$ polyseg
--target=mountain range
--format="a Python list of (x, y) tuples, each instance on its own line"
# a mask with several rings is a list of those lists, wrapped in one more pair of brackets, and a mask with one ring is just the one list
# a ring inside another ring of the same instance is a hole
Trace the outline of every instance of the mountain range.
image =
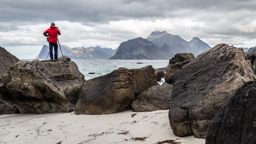
[[(116, 49), (106, 48), (102, 48), (98, 46), (94, 47), (90, 47), (86, 48), (82, 47), (72, 48), (72, 49), (67, 46), (63, 45), (61, 45), (61, 47), (63, 54), (64, 55), (74, 59), (108, 59), (116, 53)], [(37, 59), (46, 59), (48, 56), (48, 60), (50, 58), (48, 54), (49, 52), (49, 47), (46, 45), (44, 45), (41, 50), (39, 54), (36, 58)], [(59, 57), (62, 56), (61, 50), (59, 48), (58, 50), (58, 55)]]
[[(168, 59), (172, 58), (175, 54), (180, 53), (192, 53), (195, 55), (199, 54), (210, 49), (209, 45), (196, 37), (189, 41), (185, 40), (179, 36), (170, 34), (165, 31), (161, 32), (157, 31), (150, 34), (147, 39), (141, 38), (141, 37), (129, 40), (121, 43), (118, 49), (102, 48), (98, 46), (94, 47), (90, 47), (84, 48), (85, 47), (69, 48), (68, 46), (62, 45), (61, 46), (64, 55), (74, 59)], [(45, 44), (36, 58), (39, 59), (46, 59), (49, 51), (49, 47)], [(59, 48), (58, 53), (59, 58), (62, 54), (61, 52)]]
[(254, 47), (248, 48), (247, 53), (249, 53), (253, 52), (256, 48), (256, 46)]
[(178, 53), (192, 53), (195, 55), (197, 55), (201, 53), (210, 49), (211, 47), (206, 43), (199, 39), (200, 38), (194, 37), (192, 40), (188, 41), (185, 40), (179, 36), (170, 34), (165, 31), (161, 32), (157, 31), (156, 32), (152, 32), (148, 38), (146, 39), (141, 38), (137, 38), (121, 43), (115, 55), (109, 59), (169, 59)]

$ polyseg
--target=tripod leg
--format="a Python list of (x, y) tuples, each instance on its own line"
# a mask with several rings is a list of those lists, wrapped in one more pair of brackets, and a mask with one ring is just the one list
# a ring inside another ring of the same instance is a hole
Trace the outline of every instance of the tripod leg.
[(46, 60), (47, 60), (50, 53), (49, 52), (46, 58)]
[(63, 52), (59, 42), (59, 39), (58, 42), (62, 55), (63, 57)]

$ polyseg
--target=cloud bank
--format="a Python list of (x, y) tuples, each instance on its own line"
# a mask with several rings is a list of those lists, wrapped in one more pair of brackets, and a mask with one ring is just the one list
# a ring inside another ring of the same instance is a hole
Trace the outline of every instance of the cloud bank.
[(81, 46), (94, 46), (98, 45), (105, 47), (117, 48), (120, 43), (129, 39), (140, 37), (146, 38), (152, 31), (166, 31), (175, 35), (179, 35), (188, 41), (194, 37), (198, 37), (213, 46), (219, 43), (226, 43), (239, 46), (248, 47), (256, 46), (256, 21), (255, 17), (256, 11), (256, 1), (252, 0), (246, 0), (242, 1), (238, 0), (217, 0), (213, 1), (197, 0), (192, 0), (188, 1), (182, 0), (106, 0), (95, 0), (91, 1), (87, 0), (75, 0), (71, 1), (67, 0), (46, 0), (42, 1), (28, 0), (1, 0), (0, 5), (0, 45), (7, 47), (16, 46), (30, 46), (48, 44), (42, 34), (49, 26), (53, 20), (63, 33), (60, 39), (61, 43), (74, 47)]

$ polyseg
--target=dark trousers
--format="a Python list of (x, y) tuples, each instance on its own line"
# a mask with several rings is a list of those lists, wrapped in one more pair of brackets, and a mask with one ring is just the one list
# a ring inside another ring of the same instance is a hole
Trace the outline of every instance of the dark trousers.
[(50, 54), (50, 58), (53, 59), (53, 46), (54, 48), (54, 58), (57, 59), (58, 59), (58, 47), (57, 43), (53, 43), (49, 42)]

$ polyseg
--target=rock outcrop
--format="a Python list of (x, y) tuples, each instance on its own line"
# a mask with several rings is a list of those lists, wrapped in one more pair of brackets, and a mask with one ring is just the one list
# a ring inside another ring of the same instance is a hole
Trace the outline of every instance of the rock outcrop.
[(236, 92), (235, 95), (225, 101), (225, 103), (220, 109), (218, 113), (213, 120), (208, 130), (206, 140), (206, 144), (256, 144), (256, 104), (255, 106), (256, 100), (256, 87), (255, 82), (252, 81), (247, 83)]
[(168, 65), (166, 69), (166, 73), (164, 79), (165, 77), (165, 82), (171, 84), (173, 83), (173, 77), (175, 73), (179, 70), (185, 65), (189, 63), (189, 61), (184, 61), (186, 62), (176, 62), (178, 63)]
[[(8, 72), (11, 67), (19, 61), (19, 59), (15, 57), (15, 56), (11, 54), (3, 48), (1, 46), (0, 49), (0, 86), (1, 84), (1, 79), (2, 75), (3, 75)], [(13, 104), (11, 103), (7, 103), (7, 102), (2, 100), (0, 94), (0, 114), (8, 114), (17, 113), (19, 112), (17, 107)]]
[(180, 62), (190, 61), (196, 58), (194, 56), (192, 53), (179, 53), (177, 54), (173, 57), (173, 58), (169, 60), (169, 64), (174, 64)]
[(21, 113), (39, 113), (62, 112), (67, 112), (70, 110), (70, 106), (69, 102), (74, 105), (75, 105), (78, 97), (78, 93), (84, 80), (84, 76), (80, 73), (76, 64), (67, 57), (63, 57), (56, 61), (43, 61), (35, 60), (31, 62), (27, 61), (19, 61), (15, 66), (11, 68), (9, 72), (2, 77), (2, 81), (3, 85), (0, 88), (0, 93), (3, 99), (7, 101), (11, 102), (17, 105)]
[(105, 114), (114, 113), (126, 110), (131, 108), (131, 103), (135, 100), (136, 96), (142, 93), (143, 91), (152, 86), (157, 85), (155, 78), (155, 71), (152, 66), (148, 66), (140, 69), (132, 69), (120, 68), (106, 75), (86, 81), (83, 85), (81, 91), (79, 95), (79, 99), (76, 105), (75, 114)]
[(195, 137), (204, 138), (208, 127), (214, 117), (225, 99), (235, 93), (237, 89), (247, 82), (256, 79), (250, 62), (246, 60), (246, 56), (242, 49), (240, 49), (224, 44), (219, 44), (210, 50), (200, 55), (194, 60), (180, 69), (173, 77), (173, 90), (171, 103), (169, 114), (170, 124), (175, 135), (182, 136), (194, 135)]
[(176, 71), (180, 70), (183, 66), (187, 64), (194, 59), (195, 59), (194, 55), (191, 53), (179, 53), (177, 54), (176, 54), (173, 58), (169, 60), (169, 64), (166, 69), (165, 79), (165, 83), (166, 82), (170, 84), (172, 84), (173, 80), (173, 77)]
[(11, 54), (3, 48), (1, 46), (0, 49), (0, 79), (2, 76), (3, 75), (8, 72), (11, 67), (19, 61), (19, 59), (15, 57), (15, 56)]
[(136, 100), (134, 102), (133, 100), (132, 106), (131, 104), (133, 110), (137, 112), (153, 111), (158, 110), (165, 110), (170, 108), (170, 103), (172, 91), (173, 86), (167, 83), (162, 84), (164, 85), (158, 85), (151, 87), (143, 92), (141, 95), (138, 95)]

